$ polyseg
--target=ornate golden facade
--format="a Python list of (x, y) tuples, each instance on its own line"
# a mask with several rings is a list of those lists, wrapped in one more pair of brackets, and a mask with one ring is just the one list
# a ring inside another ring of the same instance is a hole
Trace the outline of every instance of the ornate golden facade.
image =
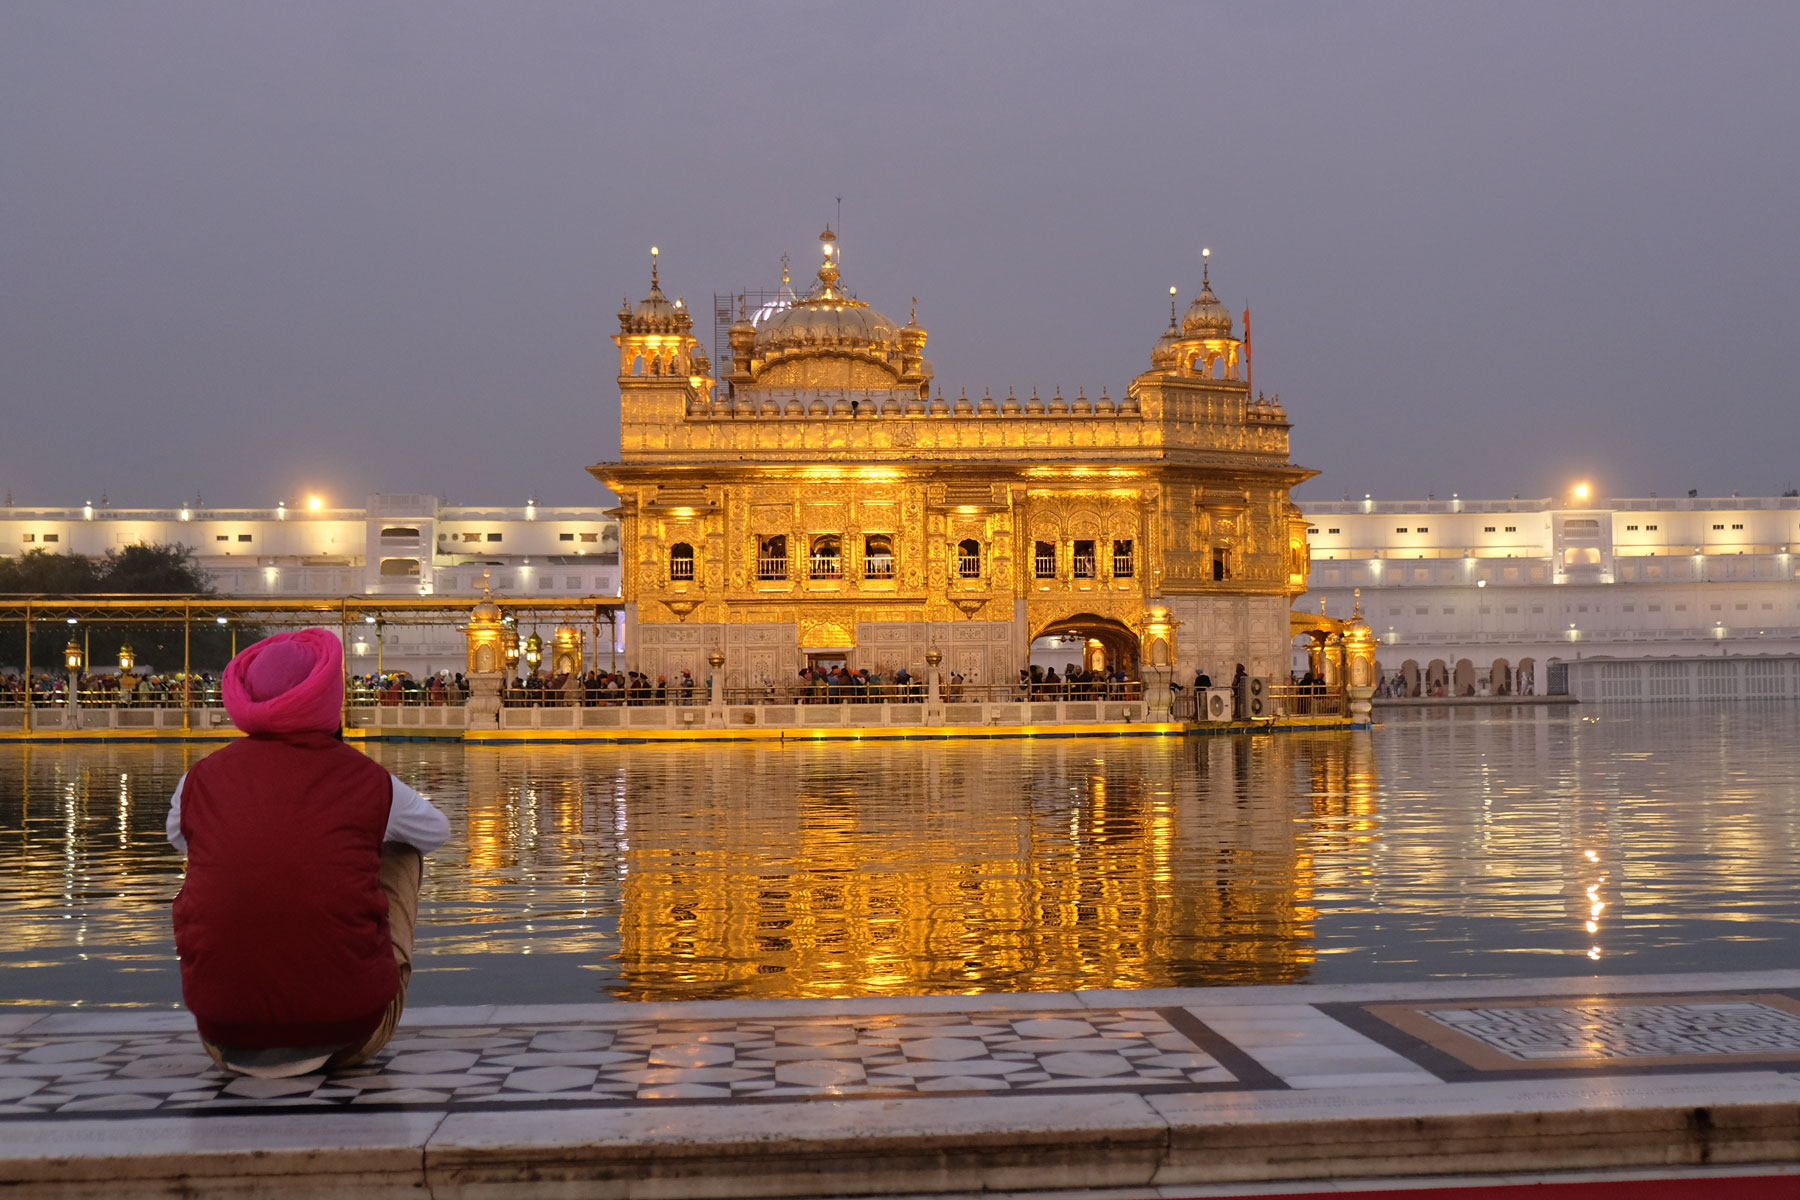
[(934, 644), (968, 684), (1010, 682), (1028, 661), (1032, 640), (1051, 634), (1082, 634), (1135, 672), (1161, 678), (1203, 667), (1223, 682), (1240, 661), (1255, 675), (1286, 675), (1291, 600), (1307, 589), (1306, 527), (1289, 489), (1314, 473), (1289, 462), (1289, 421), (1279, 402), (1251, 394), (1231, 316), (1203, 276), (1203, 291), (1154, 343), (1150, 366), (1119, 394), (945, 398), (923, 353), (928, 334), (915, 317), (899, 325), (843, 290), (832, 233), (825, 231), (817, 283), (807, 295), (731, 326), (732, 361), (714, 371), (682, 302), (665, 297), (654, 266), (649, 296), (620, 310), (621, 461), (589, 469), (619, 496), (628, 662), (652, 675), (705, 674), (709, 652), (722, 651), (728, 688), (786, 683), (811, 658), (841, 657), (854, 667), (918, 672)]

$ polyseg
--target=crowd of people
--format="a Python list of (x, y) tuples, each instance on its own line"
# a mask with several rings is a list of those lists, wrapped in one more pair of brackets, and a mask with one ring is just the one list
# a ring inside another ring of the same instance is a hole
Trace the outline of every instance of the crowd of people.
[[(511, 677), (502, 690), (502, 703), (509, 707), (688, 705), (708, 703), (712, 682), (685, 669), (669, 677), (630, 670), (543, 673), (533, 672)], [(728, 699), (741, 703), (924, 703), (928, 696), (926, 678), (903, 667), (889, 671), (840, 665), (800, 668), (793, 682), (733, 690)], [(1141, 684), (1122, 669), (1091, 670), (1069, 663), (1063, 673), (1035, 666), (1020, 670), (1016, 686), (990, 688), (971, 683), (954, 670), (944, 677), (941, 696), (948, 701), (973, 698), (1056, 700), (1127, 699), (1141, 695)], [(464, 705), (471, 695), (471, 685), (461, 672), (441, 671), (419, 678), (406, 671), (382, 671), (350, 676), (346, 681), (346, 702), (353, 707), (428, 707)], [(182, 676), (123, 672), (78, 677), (79, 704), (97, 707), (181, 707), (184, 701)], [(65, 705), (69, 675), (46, 672), (33, 674), (30, 702), (35, 706)], [(220, 705), (219, 680), (209, 673), (193, 674), (186, 702), (194, 708)], [(17, 673), (0, 674), (0, 708), (25, 704), (26, 682)], [(1195, 686), (1207, 686), (1206, 676), (1200, 673)]]
[(1116, 665), (1110, 670), (1085, 668), (1073, 663), (1067, 663), (1062, 676), (1058, 676), (1054, 668), (1043, 669), (1036, 665), (1020, 670), (1018, 684), (1021, 698), (1053, 700), (1122, 699), (1135, 695), (1139, 690), (1121, 665)]
[[(121, 672), (76, 676), (75, 683), (77, 704), (89, 707), (181, 707), (185, 702), (192, 707), (216, 706), (221, 702), (218, 678), (210, 673), (180, 674), (144, 674)], [(68, 702), (69, 673), (34, 673), (29, 690), (33, 707), (65, 706)], [(22, 675), (12, 672), (0, 674), (0, 707), (21, 707), (26, 703), (27, 685)]]
[(1497, 684), (1491, 675), (1484, 675), (1458, 689), (1447, 675), (1419, 674), (1410, 681), (1403, 672), (1379, 678), (1374, 698), (1423, 698), (1531, 696), (1535, 694), (1534, 673), (1525, 667), (1507, 671)]

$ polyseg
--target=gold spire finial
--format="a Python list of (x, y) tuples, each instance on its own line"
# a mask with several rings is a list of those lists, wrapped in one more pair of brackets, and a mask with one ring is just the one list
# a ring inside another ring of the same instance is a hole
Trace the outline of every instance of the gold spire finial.
[(781, 256), (782, 268), (781, 280), (784, 287), (790, 283), (789, 262), (789, 257), (788, 253), (784, 251)]
[(1175, 329), (1177, 325), (1177, 311), (1176, 313), (1178, 288), (1172, 284), (1169, 289), (1171, 309), (1171, 329)]
[(1353, 589), (1353, 619), (1361, 619), (1360, 603), (1361, 591), (1360, 587)]
[(910, 320), (916, 323), (917, 297), (913, 296), (911, 303), (911, 309)]
[(652, 263), (652, 283), (654, 288), (659, 285), (658, 272), (658, 267), (659, 247), (654, 245), (651, 247)]
[(835, 283), (839, 276), (839, 268), (834, 260), (836, 237), (828, 224), (820, 236), (823, 260), (818, 272), (819, 281), (828, 289)]
[(739, 319), (741, 321), (747, 320), (747, 307), (745, 294), (740, 293), (738, 297)]
[(1202, 251), (1203, 263), (1203, 288), (1209, 288), (1209, 268), (1210, 248), (1203, 247)]

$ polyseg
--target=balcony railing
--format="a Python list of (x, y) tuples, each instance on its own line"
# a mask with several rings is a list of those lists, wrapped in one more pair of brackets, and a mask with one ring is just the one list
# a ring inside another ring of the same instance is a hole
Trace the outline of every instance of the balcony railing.
[(1053, 579), (1056, 575), (1056, 564), (1054, 555), (1039, 555), (1034, 557), (1034, 576), (1039, 579)]
[(762, 557), (757, 560), (757, 580), (764, 581), (785, 580), (788, 576), (788, 561), (786, 557)]
[(1096, 557), (1089, 555), (1077, 555), (1073, 560), (1073, 573), (1075, 578), (1094, 578), (1096, 574)]
[(690, 558), (677, 558), (670, 561), (670, 579), (677, 581), (691, 581), (694, 577), (694, 560)]
[(1129, 554), (1114, 554), (1113, 559), (1113, 565), (1112, 570), (1115, 578), (1131, 578), (1133, 574), (1133, 557)]
[(810, 559), (810, 577), (814, 579), (836, 579), (841, 577), (841, 559), (836, 556), (815, 556)]
[(958, 555), (957, 562), (957, 573), (960, 578), (969, 579), (979, 578), (981, 573), (981, 561), (979, 555)]
[(1271, 684), (1268, 689), (1269, 700), (1274, 714), (1286, 716), (1341, 716), (1346, 712), (1344, 690), (1315, 684)]
[(864, 565), (864, 576), (868, 579), (892, 579), (895, 575), (895, 563), (892, 555), (879, 555), (866, 558)]

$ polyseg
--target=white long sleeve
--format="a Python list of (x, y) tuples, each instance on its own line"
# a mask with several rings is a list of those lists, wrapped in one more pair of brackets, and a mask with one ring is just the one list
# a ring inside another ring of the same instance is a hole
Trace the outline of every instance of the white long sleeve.
[(449, 837), (449, 825), (445, 815), (415, 790), (396, 777), (390, 776), (392, 780), (392, 797), (389, 817), (383, 840), (404, 843), (414, 847), (422, 854), (428, 854), (442, 846)]
[[(408, 785), (390, 774), (391, 786), (390, 811), (382, 840), (404, 843), (427, 855), (442, 846), (449, 836), (448, 820), (443, 813)], [(175, 785), (165, 829), (169, 842), (185, 854), (188, 848), (186, 840), (181, 833), (181, 797), (186, 774)]]

